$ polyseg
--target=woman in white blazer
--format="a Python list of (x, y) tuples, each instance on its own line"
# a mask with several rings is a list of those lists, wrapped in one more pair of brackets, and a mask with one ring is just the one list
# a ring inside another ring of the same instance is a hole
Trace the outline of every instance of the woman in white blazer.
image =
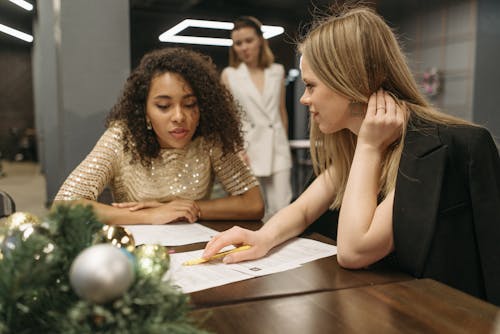
[(254, 17), (244, 16), (235, 20), (231, 36), (233, 43), (229, 52), (229, 66), (222, 71), (222, 82), (230, 89), (234, 96), (245, 112), (243, 127), (245, 138), (246, 150), (243, 157), (259, 180), (266, 204), (266, 218), (290, 203), (292, 197), (291, 180), (291, 155), (287, 137), (288, 127), (287, 109), (285, 104), (284, 71), (283, 66), (274, 62), (274, 56), (261, 30), (261, 23)]

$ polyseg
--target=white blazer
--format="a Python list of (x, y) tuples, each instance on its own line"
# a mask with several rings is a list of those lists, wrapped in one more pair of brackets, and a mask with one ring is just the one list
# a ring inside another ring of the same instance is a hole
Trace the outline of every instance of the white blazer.
[(251, 79), (249, 71), (245, 64), (241, 63), (238, 68), (228, 67), (223, 70), (223, 74), (227, 77), (230, 88), (236, 100), (242, 107), (245, 113), (243, 121), (243, 127), (246, 151), (248, 155), (253, 173), (257, 176), (267, 176), (282, 170), (291, 168), (291, 155), (287, 135), (283, 126), (280, 114), (281, 90), (283, 86), (284, 74), (283, 66), (275, 63), (264, 70), (264, 87), (262, 95)]

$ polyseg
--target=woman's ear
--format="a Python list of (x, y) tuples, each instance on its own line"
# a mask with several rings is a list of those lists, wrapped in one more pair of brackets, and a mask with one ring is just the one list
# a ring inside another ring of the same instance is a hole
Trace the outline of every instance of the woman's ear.
[(366, 113), (367, 105), (366, 103), (362, 102), (354, 101), (350, 101), (349, 108), (350, 115), (354, 117), (364, 117)]

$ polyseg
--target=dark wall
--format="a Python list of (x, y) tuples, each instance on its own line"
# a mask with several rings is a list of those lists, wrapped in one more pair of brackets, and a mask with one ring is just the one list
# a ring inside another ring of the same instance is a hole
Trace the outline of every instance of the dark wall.
[(500, 147), (500, 114), (498, 111), (500, 104), (499, 86), (498, 82), (500, 75), (500, 67), (498, 64), (500, 57), (500, 3), (496, 0), (478, 0), (478, 6), (477, 10), (478, 14), (476, 52), (473, 111), (474, 115), (474, 121), (487, 127), (492, 133), (495, 138), (498, 147)]
[(27, 128), (34, 128), (33, 95), (31, 61), (31, 47), (22, 41), (11, 41), (12, 38), (5, 36), (0, 36), (0, 71), (1, 75), (0, 84), (0, 152), (2, 152), (3, 157), (11, 159), (17, 150), (17, 142), (20, 136), (22, 136)]
[[(26, 129), (33, 129), (35, 125), (34, 115), (31, 55), (32, 44), (0, 32), (0, 151), (4, 158), (13, 159), (15, 153), (19, 153), (19, 137), (25, 138), (22, 146), (25, 148), (27, 144)], [(37, 11), (27, 11), (8, 1), (0, 1), (0, 22), (3, 24), (28, 34), (32, 34), (32, 19)], [(29, 130), (29, 143), (33, 142), (33, 133)]]

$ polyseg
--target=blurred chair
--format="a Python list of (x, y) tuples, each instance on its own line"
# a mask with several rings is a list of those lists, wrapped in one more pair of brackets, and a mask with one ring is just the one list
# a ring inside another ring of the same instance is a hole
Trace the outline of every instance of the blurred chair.
[(5, 192), (0, 190), (0, 218), (6, 217), (12, 214), (16, 211), (15, 207), (15, 203), (11, 196)]

